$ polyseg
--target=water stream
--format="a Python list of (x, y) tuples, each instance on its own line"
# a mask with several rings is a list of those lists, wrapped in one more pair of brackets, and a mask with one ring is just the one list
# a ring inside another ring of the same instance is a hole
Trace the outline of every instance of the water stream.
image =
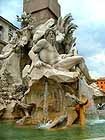
[(40, 128), (47, 128), (47, 125), (49, 125), (48, 118), (48, 93), (49, 95), (48, 90), (48, 83), (46, 80), (45, 83), (44, 95), (43, 98), (44, 96), (43, 103), (43, 114), (44, 118), (43, 122), (40, 122), (37, 127)]
[(43, 109), (44, 119), (44, 123), (46, 123), (48, 118), (48, 82), (46, 80), (45, 84), (44, 97)]

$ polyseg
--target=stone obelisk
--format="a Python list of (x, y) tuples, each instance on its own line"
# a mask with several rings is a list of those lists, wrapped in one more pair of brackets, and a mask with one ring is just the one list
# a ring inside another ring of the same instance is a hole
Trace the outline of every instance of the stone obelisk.
[(43, 23), (49, 19), (52, 18), (57, 19), (61, 14), (60, 6), (58, 2), (58, 0), (24, 0), (23, 3), (23, 11), (28, 12), (26, 13), (30, 13), (32, 14), (32, 18), (33, 18), (36, 25)]

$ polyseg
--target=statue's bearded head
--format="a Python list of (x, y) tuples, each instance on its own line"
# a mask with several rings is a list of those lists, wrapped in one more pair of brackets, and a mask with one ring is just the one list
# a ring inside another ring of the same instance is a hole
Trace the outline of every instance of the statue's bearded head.
[(56, 41), (56, 35), (54, 30), (50, 28), (50, 29), (47, 30), (44, 37), (52, 46), (54, 46)]

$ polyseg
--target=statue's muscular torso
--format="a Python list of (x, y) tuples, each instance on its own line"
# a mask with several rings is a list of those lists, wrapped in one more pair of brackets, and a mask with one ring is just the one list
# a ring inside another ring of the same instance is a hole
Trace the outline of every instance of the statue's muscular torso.
[(58, 62), (59, 60), (59, 54), (56, 49), (54, 45), (53, 47), (47, 40), (43, 39), (39, 40), (41, 41), (38, 41), (36, 45), (34, 47), (34, 51), (33, 49), (34, 53), (38, 53), (39, 57), (39, 59), (45, 63), (52, 65)]

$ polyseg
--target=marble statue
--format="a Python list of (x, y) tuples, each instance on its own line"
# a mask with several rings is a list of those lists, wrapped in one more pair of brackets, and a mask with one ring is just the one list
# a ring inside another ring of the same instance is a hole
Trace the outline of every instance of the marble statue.
[(33, 39), (33, 44), (36, 44), (38, 40), (40, 40), (45, 34), (45, 32), (55, 24), (55, 20), (52, 18), (50, 19), (43, 24), (42, 24), (37, 27), (36, 28), (34, 32)]
[(54, 29), (56, 32), (56, 37), (57, 45), (58, 43), (57, 49), (59, 53), (64, 53), (68, 54), (71, 49), (72, 46), (75, 46), (76, 42), (76, 37), (74, 37), (74, 33), (78, 26), (72, 22), (73, 20), (73, 18), (71, 14), (69, 14), (64, 17), (65, 18), (59, 17), (57, 23), (54, 27)]
[(30, 13), (26, 13), (25, 10), (21, 16), (20, 18), (17, 14), (17, 21), (22, 23), (21, 24), (21, 25), (23, 28), (27, 26), (33, 22), (31, 21), (33, 21)]
[(18, 40), (17, 35), (14, 31), (13, 36), (9, 42), (3, 49), (0, 55), (0, 60), (8, 58), (15, 49), (17, 45), (17, 38)]
[[(55, 45), (56, 39), (56, 35), (52, 29), (48, 29), (46, 33), (45, 34), (45, 38), (40, 40), (34, 45), (29, 53), (29, 55), (31, 59), (33, 62), (34, 66), (41, 68), (42, 65), (48, 65), (58, 70), (63, 71), (68, 71), (74, 66), (78, 65), (78, 66), (81, 71), (85, 76), (87, 80), (87, 81), (91, 81), (91, 77), (90, 76), (86, 65), (85, 64), (84, 58), (81, 56), (71, 56), (71, 54), (59, 54), (56, 49)], [(36, 58), (36, 62), (35, 62), (35, 58)]]
[[(27, 45), (29, 42), (30, 41), (31, 43), (32, 30), (33, 26), (31, 25), (29, 25), (17, 31), (19, 37), (18, 41), (18, 45), (19, 47), (23, 47)], [(32, 47), (30, 42), (29, 48), (30, 47)]]

